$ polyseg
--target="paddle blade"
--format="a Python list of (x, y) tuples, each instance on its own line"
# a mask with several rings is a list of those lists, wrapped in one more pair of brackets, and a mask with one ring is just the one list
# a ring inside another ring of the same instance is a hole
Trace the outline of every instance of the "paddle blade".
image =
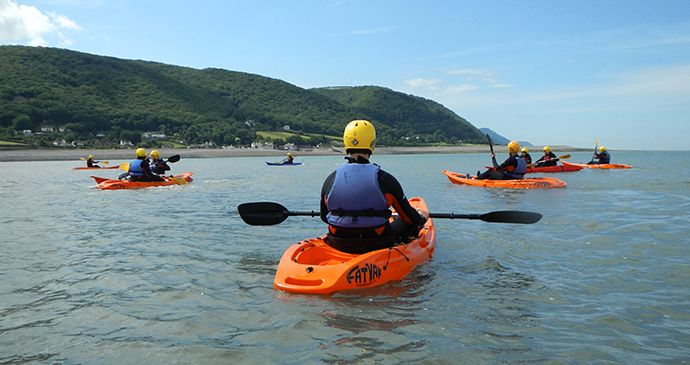
[(174, 155), (170, 157), (169, 157), (167, 161), (167, 162), (174, 163), (179, 161), (180, 159), (180, 155)]
[(121, 169), (127, 171), (129, 170), (129, 164), (127, 163), (122, 163), (120, 166)]
[(102, 163), (107, 165), (108, 163), (109, 165), (109, 161), (103, 161)]
[(238, 206), (238, 211), (242, 219), (246, 224), (253, 225), (275, 225), (284, 221), (289, 215), (287, 209), (283, 206), (279, 204), (271, 202), (255, 202), (251, 203), (243, 203)]
[(572, 156), (569, 154), (568, 154), (561, 156), (557, 157), (557, 159), (568, 159)]
[(538, 222), (542, 218), (542, 214), (532, 212), (520, 211), (496, 211), (480, 215), (479, 217), (482, 221), (494, 223), (504, 223), (527, 224), (532, 224)]
[(184, 179), (179, 177), (170, 177), (169, 180), (173, 181), (180, 185), (184, 185), (188, 182)]

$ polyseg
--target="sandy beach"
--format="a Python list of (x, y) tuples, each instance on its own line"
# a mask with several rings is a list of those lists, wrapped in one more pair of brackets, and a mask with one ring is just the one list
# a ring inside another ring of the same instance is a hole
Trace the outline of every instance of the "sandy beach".
[[(0, 162), (25, 161), (60, 161), (79, 160), (93, 154), (95, 160), (99, 161), (108, 160), (129, 160), (134, 158), (135, 149), (0, 149)], [(303, 157), (310, 156), (332, 156), (344, 155), (344, 148), (293, 151), (245, 148), (234, 148), (232, 149), (159, 149), (160, 154), (164, 157), (178, 154), (185, 158), (222, 158), (245, 157), (267, 157), (282, 158), (286, 156), (287, 152)], [(488, 146), (464, 146), (462, 147), (379, 147), (375, 148), (375, 155), (429, 154), (489, 153)], [(550, 146), (553, 150), (562, 153), (585, 151), (592, 151), (587, 149), (564, 146)], [(533, 156), (540, 156), (542, 146), (527, 147)], [(497, 153), (505, 152), (504, 146), (495, 146)]]

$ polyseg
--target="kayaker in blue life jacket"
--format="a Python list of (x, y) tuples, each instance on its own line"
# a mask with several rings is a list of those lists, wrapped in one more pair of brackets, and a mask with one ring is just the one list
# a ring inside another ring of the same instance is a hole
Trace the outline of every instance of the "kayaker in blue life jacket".
[[(343, 137), (346, 151), (350, 156), (344, 158), (349, 162), (340, 166), (326, 178), (322, 187), (320, 201), (320, 218), (330, 226), (326, 242), (331, 246), (343, 252), (358, 254), (394, 246), (400, 243), (408, 242), (408, 237), (416, 237), (428, 218), (430, 212), (423, 210), (415, 210), (409, 203), (400, 184), (395, 177), (384, 171), (377, 165), (370, 163), (369, 158), (374, 153), (375, 129), (371, 122), (364, 120), (356, 120), (349, 123), (345, 129)], [(399, 215), (393, 222), (389, 222), (391, 205)]]
[(535, 167), (557, 166), (557, 157), (551, 150), (549, 146), (545, 146), (543, 149), (544, 155), (534, 163)]
[(599, 147), (599, 153), (596, 153), (593, 157), (597, 159), (597, 161), (591, 160), (593, 161), (588, 162), (588, 164), (609, 164), (610, 162), (611, 157), (609, 152), (608, 152), (604, 146)]
[(129, 165), (128, 175), (131, 181), (147, 182), (154, 181), (164, 181), (164, 179), (157, 175), (156, 175), (150, 170), (149, 163), (146, 152), (143, 148), (136, 149), (136, 157)]
[(87, 160), (86, 161), (87, 167), (91, 167), (100, 168), (100, 167), (101, 166), (97, 165), (98, 161), (94, 161), (94, 159), (93, 155), (89, 155)]
[(159, 175), (165, 175), (166, 171), (170, 171), (171, 169), (167, 163), (167, 162), (160, 158), (160, 154), (157, 150), (153, 150), (149, 155), (152, 159), (149, 166), (152, 173)]
[(479, 175), (475, 179), (504, 180), (517, 179), (522, 179), (526, 171), (527, 164), (523, 158), (517, 156), (518, 152), (520, 148), (518, 143), (512, 140), (508, 145), (509, 158), (505, 160), (502, 164), (498, 165), (496, 161), (494, 152), (491, 155), (494, 169), (490, 169)]
[(522, 148), (521, 151), (521, 155), (520, 157), (525, 160), (526, 164), (532, 164), (532, 159), (530, 154), (528, 153), (528, 149), (526, 148)]

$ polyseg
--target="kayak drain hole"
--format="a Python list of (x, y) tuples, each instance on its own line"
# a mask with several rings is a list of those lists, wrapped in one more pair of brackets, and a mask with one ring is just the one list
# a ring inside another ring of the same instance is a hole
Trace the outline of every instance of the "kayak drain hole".
[(306, 270), (307, 273), (310, 273), (314, 271), (314, 268), (312, 267), (308, 267)]

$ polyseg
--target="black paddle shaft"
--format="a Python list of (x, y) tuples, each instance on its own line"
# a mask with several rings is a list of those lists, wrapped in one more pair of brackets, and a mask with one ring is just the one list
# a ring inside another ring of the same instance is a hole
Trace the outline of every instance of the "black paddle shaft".
[[(254, 202), (252, 203), (243, 203), (238, 206), (238, 211), (243, 221), (250, 225), (275, 225), (283, 222), (290, 216), (309, 216), (313, 217), (320, 216), (320, 212), (313, 211), (305, 212), (290, 212), (283, 206), (277, 203), (269, 202)], [(497, 211), (483, 214), (466, 214), (444, 213), (430, 213), (430, 218), (449, 219), (478, 219), (487, 222), (498, 223), (532, 224), (539, 221), (543, 216), (539, 213), (520, 211)]]

